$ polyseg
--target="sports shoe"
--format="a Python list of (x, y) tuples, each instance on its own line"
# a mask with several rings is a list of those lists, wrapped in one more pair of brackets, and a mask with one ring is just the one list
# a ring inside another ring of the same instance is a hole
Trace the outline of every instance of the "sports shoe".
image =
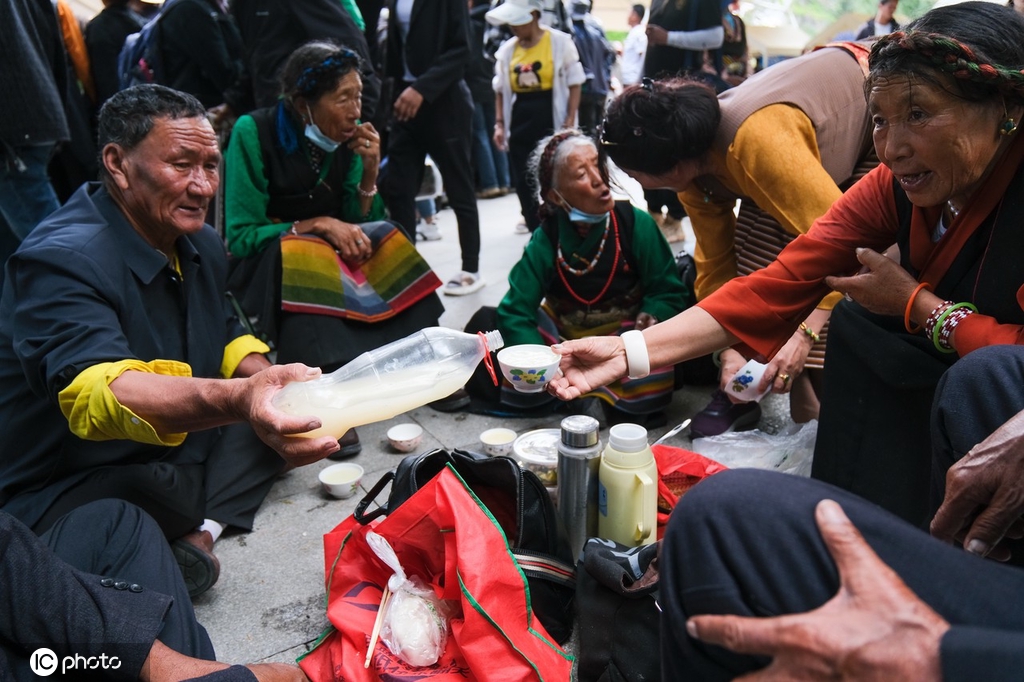
[(205, 530), (195, 530), (171, 542), (172, 551), (181, 572), (190, 597), (195, 597), (206, 591), (215, 584), (219, 577), (220, 563), (213, 551), (214, 542), (211, 533)]
[(437, 225), (433, 223), (422, 223), (416, 227), (416, 235), (418, 240), (425, 241), (436, 241), (443, 238)]
[(514, 227), (514, 233), (521, 235), (526, 234), (530, 234), (530, 231), (527, 225), (522, 220)]
[(493, 187), (481, 190), (476, 193), (476, 197), (479, 199), (490, 199), (499, 197), (503, 195), (501, 188), (497, 187)]
[(665, 216), (660, 226), (661, 232), (669, 243), (677, 243), (685, 240), (685, 233), (682, 226), (682, 221), (669, 216)]
[(361, 444), (357, 431), (353, 428), (345, 432), (339, 440), (340, 449), (327, 457), (332, 460), (339, 460), (348, 459), (357, 455), (361, 452)]
[(717, 435), (728, 432), (750, 430), (756, 427), (761, 417), (761, 408), (757, 402), (752, 402), (735, 404), (730, 401), (727, 395), (720, 390), (716, 390), (713, 394), (710, 402), (703, 410), (693, 417), (690, 426), (690, 439)]
[(474, 293), (482, 288), (486, 283), (480, 273), (471, 273), (462, 271), (450, 279), (446, 284), (443, 291), (447, 295), (460, 296)]

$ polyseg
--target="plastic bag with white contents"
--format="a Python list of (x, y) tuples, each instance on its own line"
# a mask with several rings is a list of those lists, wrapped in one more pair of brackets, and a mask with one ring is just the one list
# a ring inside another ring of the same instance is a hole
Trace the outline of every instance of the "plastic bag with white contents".
[(391, 595), (383, 606), (384, 613), (380, 630), (380, 640), (396, 655), (411, 666), (429, 666), (435, 664), (444, 651), (449, 628), (450, 608), (446, 602), (437, 598), (432, 588), (418, 577), (406, 575), (393, 549), (386, 539), (371, 531), (366, 534), (367, 543), (377, 556), (395, 572), (387, 581)]
[(714, 460), (730, 468), (754, 468), (774, 470), (806, 477), (810, 475), (817, 429), (817, 421), (813, 420), (803, 424), (791, 424), (774, 435), (758, 430), (727, 433), (696, 439), (692, 442), (691, 450)]

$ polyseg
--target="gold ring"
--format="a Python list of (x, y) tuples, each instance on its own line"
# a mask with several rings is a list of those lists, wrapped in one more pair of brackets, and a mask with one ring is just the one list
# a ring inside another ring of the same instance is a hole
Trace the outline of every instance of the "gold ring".
[(788, 385), (789, 382), (791, 377), (788, 373), (779, 373), (778, 376), (782, 381), (784, 386)]

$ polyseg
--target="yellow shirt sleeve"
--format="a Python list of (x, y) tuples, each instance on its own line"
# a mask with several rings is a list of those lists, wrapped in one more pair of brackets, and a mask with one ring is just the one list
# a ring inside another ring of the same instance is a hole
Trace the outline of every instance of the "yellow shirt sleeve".
[(704, 299), (738, 274), (735, 247), (736, 217), (734, 211), (736, 199), (723, 199), (708, 195), (694, 184), (684, 192), (679, 193), (678, 197), (690, 219), (696, 242), (694, 256), (696, 269), (695, 292), (697, 300)]
[(136, 360), (124, 360), (94, 365), (82, 371), (58, 396), (61, 410), (68, 421), (71, 432), (81, 439), (93, 441), (118, 440), (129, 440), (141, 443), (174, 447), (183, 443), (187, 433), (160, 434), (146, 421), (121, 404), (108, 386), (126, 371), (136, 371), (173, 376), (192, 376), (191, 367), (185, 363), (167, 360), (155, 360), (149, 363)]
[(246, 356), (253, 353), (266, 354), (271, 350), (268, 345), (251, 335), (247, 334), (236, 338), (227, 345), (224, 352), (220, 373), (223, 378), (232, 378), (239, 365)]
[[(803, 111), (791, 104), (774, 104), (755, 112), (740, 127), (726, 157), (726, 168), (743, 195), (749, 197), (762, 209), (774, 217), (786, 231), (794, 235), (807, 233), (815, 220), (822, 216), (843, 193), (822, 166), (813, 124)], [(841, 296), (834, 292), (824, 299), (819, 308), (831, 309)]]

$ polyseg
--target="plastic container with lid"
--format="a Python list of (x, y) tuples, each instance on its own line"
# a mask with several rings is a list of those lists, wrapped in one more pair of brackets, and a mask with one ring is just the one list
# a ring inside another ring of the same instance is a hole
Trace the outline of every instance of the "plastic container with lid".
[(548, 428), (530, 431), (521, 435), (514, 441), (512, 456), (523, 468), (531, 471), (537, 475), (546, 487), (552, 487), (556, 485), (557, 479), (558, 444), (560, 436), (560, 430), (556, 428)]

